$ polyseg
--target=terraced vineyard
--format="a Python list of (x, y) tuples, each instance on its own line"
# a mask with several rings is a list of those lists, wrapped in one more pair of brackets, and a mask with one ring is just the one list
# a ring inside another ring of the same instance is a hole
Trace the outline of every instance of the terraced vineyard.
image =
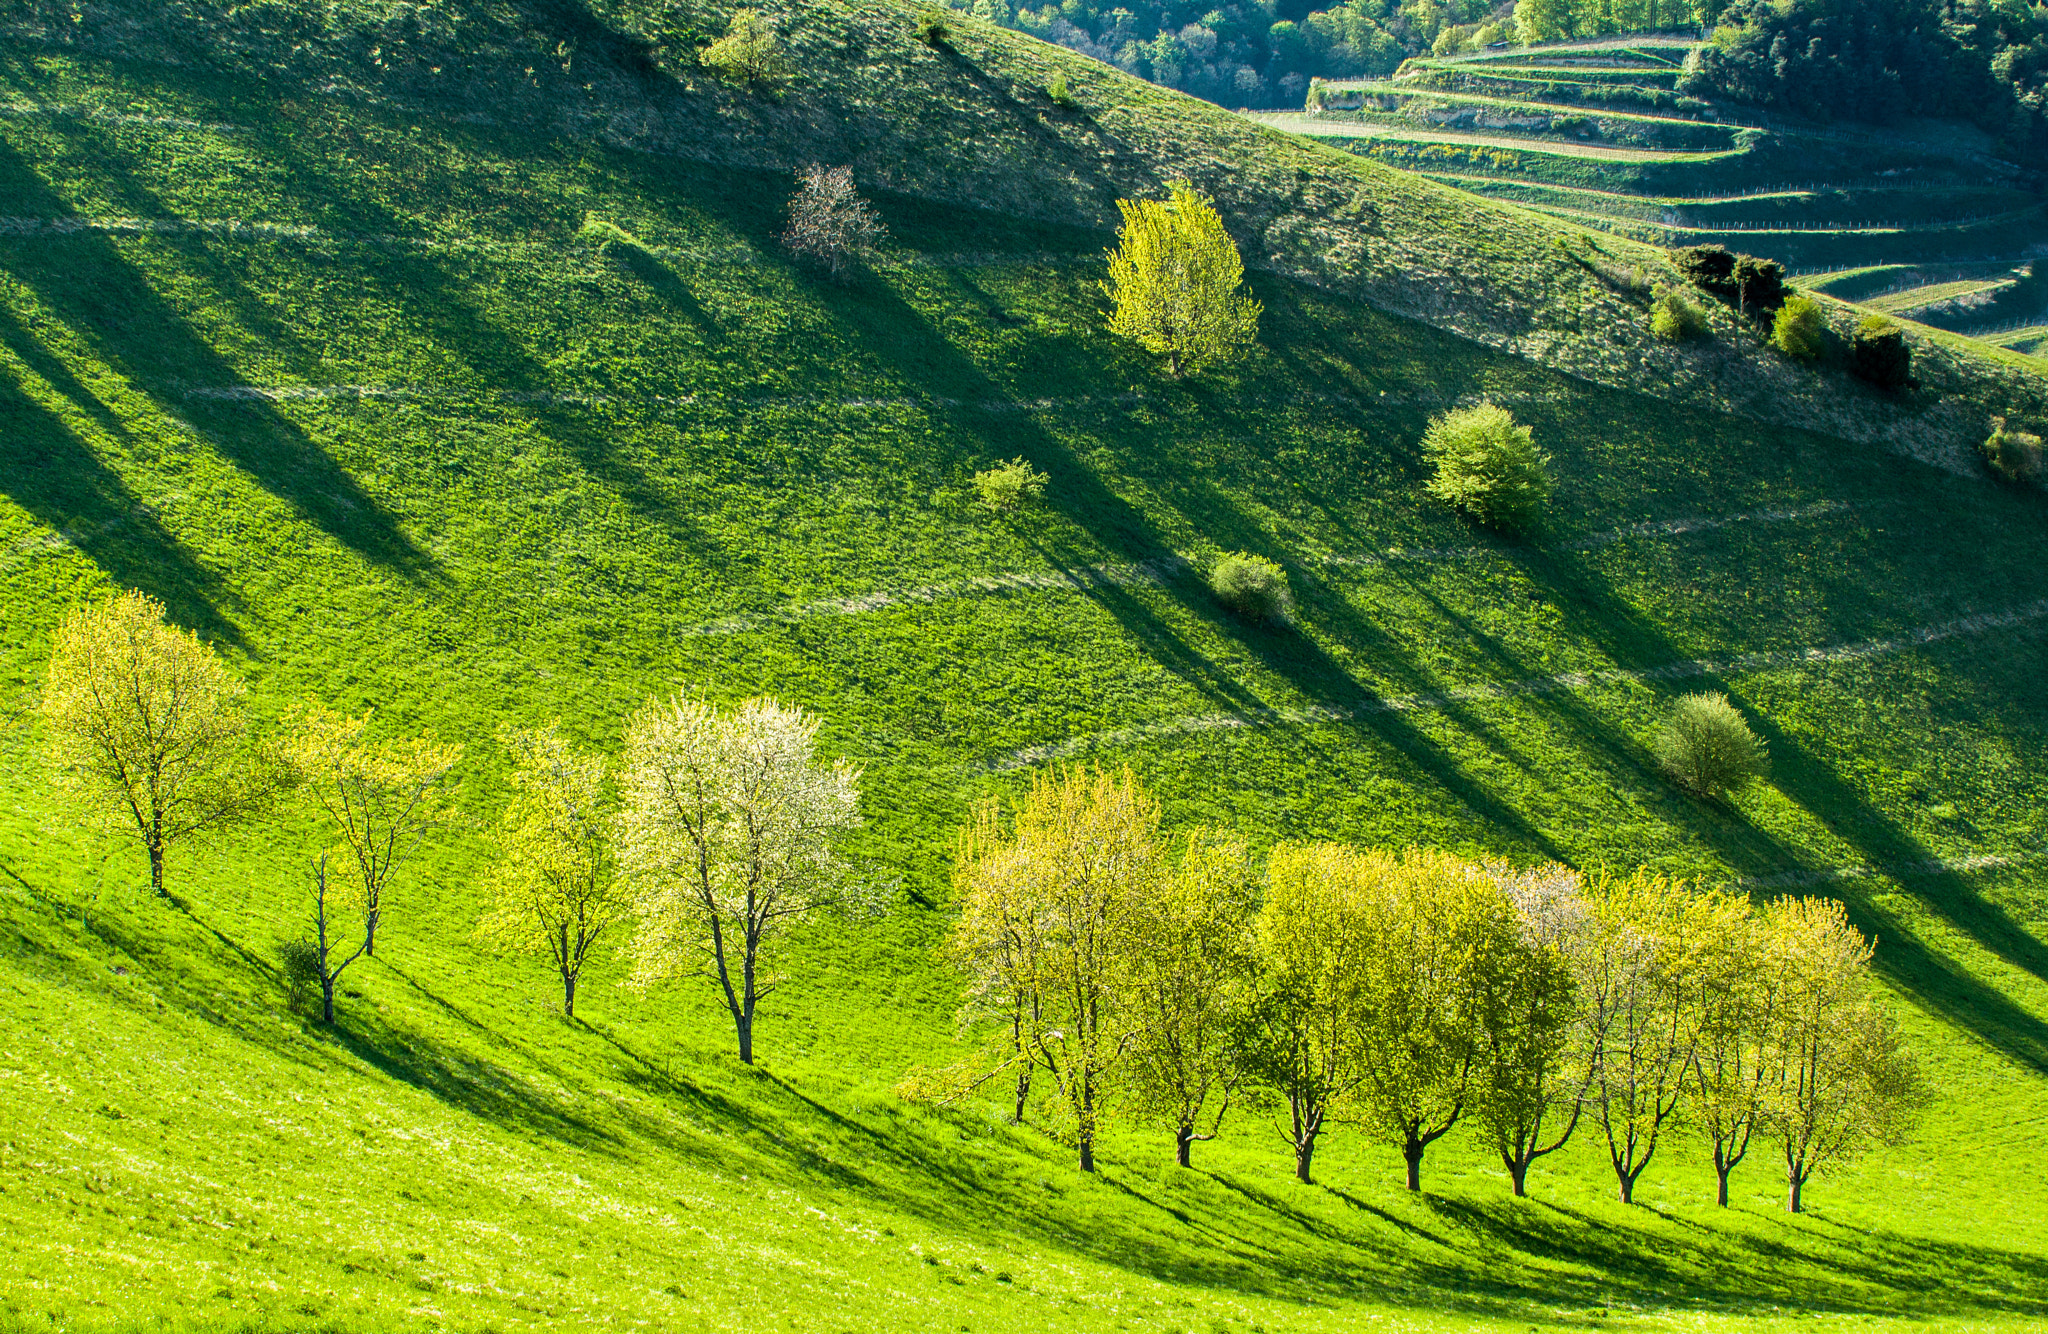
[(1256, 113), (1267, 123), (1583, 226), (1662, 246), (1711, 243), (1780, 260), (1804, 286), (1893, 315), (2030, 353), (2041, 344), (2048, 295), (2032, 276), (2032, 260), (2048, 234), (2048, 210), (2018, 166), (1991, 155), (1986, 137), (1967, 125), (1923, 123), (1888, 129), (1797, 123), (1680, 94), (1676, 86), (1693, 42), (1653, 36), (1410, 60), (1393, 79), (1317, 83), (1304, 113)]

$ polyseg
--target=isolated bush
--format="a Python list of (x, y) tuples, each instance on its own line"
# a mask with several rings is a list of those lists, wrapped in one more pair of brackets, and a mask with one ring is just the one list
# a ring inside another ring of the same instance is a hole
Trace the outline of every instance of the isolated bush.
[(1767, 753), (1765, 745), (1722, 692), (1689, 694), (1678, 699), (1654, 749), (1661, 767), (1676, 783), (1698, 795), (1710, 798), (1735, 791), (1767, 772)]
[(918, 10), (915, 29), (918, 40), (928, 46), (936, 49), (944, 45), (951, 34), (944, 11), (934, 6), (924, 6)]
[(1510, 411), (1489, 402), (1443, 414), (1432, 420), (1423, 439), (1424, 456), (1436, 468), (1427, 492), (1484, 523), (1510, 530), (1524, 529), (1534, 523), (1550, 490), (1547, 456), (1534, 445), (1532, 428), (1516, 424)]
[(1992, 434), (1979, 446), (1986, 462), (1997, 475), (2010, 482), (2030, 482), (2042, 477), (2043, 461), (2043, 442), (2039, 435), (2009, 428), (2004, 417), (1992, 417)]
[(1250, 553), (1239, 552), (1222, 557), (1211, 570), (1210, 585), (1219, 600), (1235, 612), (1249, 619), (1278, 622), (1287, 620), (1292, 608), (1291, 592), (1284, 571), (1274, 562)]
[(633, 234), (594, 214), (587, 213), (576, 235), (579, 241), (594, 248), (600, 255), (605, 254), (614, 245), (637, 249), (641, 248), (641, 242)]
[(1704, 336), (1709, 328), (1704, 312), (1677, 289), (1667, 287), (1658, 289), (1651, 315), (1651, 328), (1654, 335), (1663, 341), (1680, 342)]
[(1078, 104), (1072, 93), (1064, 71), (1059, 71), (1054, 73), (1046, 86), (1046, 92), (1049, 99), (1055, 105), (1063, 109), (1074, 109)]
[(973, 485), (981, 504), (996, 512), (1012, 512), (1040, 498), (1048, 481), (1047, 475), (1037, 471), (1021, 456), (1008, 462), (974, 474)]
[(1860, 322), (1854, 338), (1852, 350), (1852, 368), (1859, 377), (1882, 389), (1897, 390), (1905, 388), (1910, 382), (1911, 353), (1903, 332), (1896, 324), (1880, 316), (1869, 316)]
[(754, 9), (742, 9), (732, 14), (725, 36), (706, 48), (699, 56), (700, 63), (708, 70), (729, 82), (751, 84), (767, 82), (781, 76), (786, 67), (779, 37), (773, 21)]
[(798, 187), (790, 202), (790, 224), (782, 239), (790, 252), (817, 262), (836, 278), (851, 265), (870, 257), (888, 232), (868, 201), (861, 198), (855, 188), (850, 167), (827, 168), (815, 163), (797, 171)]
[(323, 980), (321, 951), (314, 941), (302, 938), (279, 943), (277, 953), (287, 1005), (292, 1011), (302, 1013), (310, 1009), (321, 993)]
[(1808, 362), (1816, 360), (1824, 350), (1827, 325), (1825, 315), (1819, 303), (1804, 295), (1797, 295), (1785, 302), (1778, 311), (1773, 324), (1772, 343), (1777, 350), (1793, 360)]

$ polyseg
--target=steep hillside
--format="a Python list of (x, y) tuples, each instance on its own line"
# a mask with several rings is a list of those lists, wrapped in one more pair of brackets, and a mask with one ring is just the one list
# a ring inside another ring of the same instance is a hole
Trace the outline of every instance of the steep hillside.
[[(2048, 1084), (2048, 894), (2043, 891), (2043, 499), (1989, 483), (1966, 455), (1988, 411), (2040, 411), (2028, 363), (1924, 343), (1921, 390), (1898, 402), (1775, 360), (1723, 315), (1708, 348), (1667, 350), (1618, 274), (1655, 254), (1283, 135), (971, 22), (939, 51), (916, 42), (912, 9), (883, 3), (783, 10), (798, 73), (770, 96), (711, 85), (690, 62), (723, 13), (663, 3), (16, 3), (0, 6), (0, 609), (0, 1312), (21, 1328), (757, 1328), (885, 1330), (1779, 1328), (1808, 1311), (1869, 1327), (2026, 1328), (2048, 1317), (2039, 1105)], [(1098, 1180), (994, 1107), (915, 1108), (890, 1092), (906, 1068), (956, 1049), (956, 985), (939, 963), (952, 833), (972, 800), (1062, 757), (1132, 764), (1180, 825), (1612, 865), (1642, 863), (1764, 893), (1817, 888), (1851, 904), (1939, 1093), (1922, 1140), (1818, 1180), (1795, 1220), (1761, 1152), (1722, 1213), (1698, 1144), (1678, 1143), (1624, 1209), (1589, 1135), (1515, 1199), (1473, 1135), (1432, 1148), (1426, 1196), (1403, 1192), (1398, 1154), (1340, 1127), (1314, 1188), (1295, 1185), (1266, 1110), (1248, 1109), (1184, 1174), (1158, 1131), (1119, 1130)], [(905, 887), (884, 923), (821, 929), (793, 957), (749, 1071), (703, 986), (632, 990), (608, 953), (573, 1024), (552, 1013), (545, 969), (476, 944), (486, 829), (505, 797), (497, 723), (548, 719), (606, 749), (642, 698), (682, 687), (725, 701), (768, 690), (825, 716), (827, 744), (866, 769), (858, 856)], [(459, 822), (403, 876), (376, 960), (350, 976), (334, 1031), (287, 1012), (272, 959), (294, 924), (316, 827), (298, 817), (172, 861), (173, 903), (146, 898), (133, 851), (81, 828), (59, 801), (28, 704), (64, 609), (120, 586), (148, 589), (226, 654), (266, 720), (308, 695), (464, 741)], [(1114, 201), (1185, 171), (1214, 191), (1257, 265), (1261, 347), (1231, 372), (1178, 382), (1103, 331), (1098, 280)], [(1417, 438), (1432, 412), (1483, 395), (1511, 405), (1556, 459), (1554, 510), (1528, 543), (1490, 540), (1424, 499)], [(1680, 798), (1656, 775), (1644, 741), (1675, 692), (1724, 688), (1761, 723), (1776, 777), (1726, 810)], [(779, 245), (792, 164), (852, 161), (892, 230), (884, 261), (842, 287), (790, 264)], [(1216, 606), (1199, 572), (1237, 548), (1282, 562), (1300, 598), (1293, 629), (1248, 627)], [(1041, 510), (1000, 520), (971, 504), (970, 472), (1022, 454), (1052, 479)], [(1062, 111), (1042, 91), (1057, 66), (1082, 104)]]

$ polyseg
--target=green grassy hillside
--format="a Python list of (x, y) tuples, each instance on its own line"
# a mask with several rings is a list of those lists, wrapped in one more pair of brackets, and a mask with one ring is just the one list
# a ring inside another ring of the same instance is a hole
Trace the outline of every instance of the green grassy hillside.
[[(2026, 1166), (2048, 1148), (2048, 888), (2044, 888), (2043, 498), (1990, 484), (1964, 453), (1989, 411), (2039, 411), (2042, 385), (2021, 360), (1923, 340), (1920, 390), (1896, 402), (1768, 356), (1723, 316), (1708, 347), (1667, 350), (1605, 274), (1654, 254), (1277, 133), (973, 23), (932, 52), (896, 4), (802, 5), (783, 14), (801, 72), (770, 98), (710, 86), (687, 62), (720, 13), (654, 3), (136, 4), (0, 4), (0, 709), (0, 1272), (0, 1320), (22, 1328), (765, 1328), (798, 1330), (1769, 1329), (1807, 1323), (2022, 1330), (2048, 1319), (2048, 1187)], [(951, 835), (970, 802), (1059, 757), (1131, 764), (1179, 824), (1618, 866), (1641, 862), (1722, 884), (1840, 894), (1866, 930), (1939, 1097), (1921, 1139), (1815, 1183), (1810, 1215), (1788, 1219), (1761, 1148), (1721, 1213), (1698, 1145), (1678, 1143), (1623, 1209), (1592, 1135), (1538, 1167), (1526, 1202), (1464, 1132), (1431, 1150), (1423, 1197), (1402, 1191), (1400, 1155), (1340, 1126), (1302, 1188), (1265, 1111), (1247, 1111), (1183, 1173), (1163, 1132), (1119, 1131), (1098, 1180), (990, 1106), (912, 1107), (890, 1091), (907, 1067), (955, 1052), (957, 986), (938, 963)], [(604, 748), (645, 696), (685, 687), (724, 701), (767, 690), (824, 715), (827, 745), (866, 768), (857, 855), (905, 882), (892, 917), (805, 938), (745, 1070), (704, 986), (632, 990), (609, 955), (564, 1022), (543, 968), (474, 943), (487, 829), (506, 792), (496, 724), (547, 719)], [(376, 958), (349, 974), (333, 1031), (288, 1013), (274, 968), (319, 833), (295, 818), (171, 862), (174, 904), (149, 900), (140, 858), (65, 813), (27, 706), (64, 609), (121, 586), (154, 592), (246, 675), (261, 718), (308, 694), (467, 742), (456, 824), (401, 878)], [(1246, 247), (1266, 314), (1259, 351), (1230, 372), (1178, 383), (1103, 332), (1097, 283), (1112, 201), (1186, 170), (1214, 190)], [(1510, 404), (1555, 457), (1559, 491), (1543, 532), (1519, 545), (1486, 539), (1422, 498), (1418, 436), (1432, 412), (1483, 395)], [(1729, 810), (1680, 799), (1656, 776), (1644, 742), (1672, 694), (1724, 688), (1761, 723), (1776, 777)], [(852, 161), (893, 232), (884, 262), (842, 287), (790, 265), (777, 243), (793, 163)], [(1250, 628), (1216, 607), (1198, 571), (1237, 548), (1281, 561), (1298, 592), (1295, 629)], [(971, 471), (1021, 453), (1052, 479), (1042, 510), (997, 520), (971, 504)], [(1082, 105), (1066, 113), (1041, 93), (1058, 61)], [(601, 248), (580, 237), (592, 216), (638, 239)]]

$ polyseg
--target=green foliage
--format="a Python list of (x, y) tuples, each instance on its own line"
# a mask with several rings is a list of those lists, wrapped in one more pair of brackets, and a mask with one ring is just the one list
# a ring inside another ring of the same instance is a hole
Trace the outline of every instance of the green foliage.
[(1124, 221), (1117, 234), (1119, 245), (1109, 254), (1109, 279), (1101, 287), (1115, 304), (1108, 321), (1111, 331), (1167, 358), (1168, 374), (1194, 373), (1243, 356), (1256, 341), (1261, 304), (1240, 289), (1243, 284), (1243, 262), (1212, 202), (1183, 180), (1172, 183), (1168, 200), (1117, 201)]
[(1684, 695), (1675, 702), (1654, 747), (1660, 767), (1675, 782), (1696, 795), (1711, 799), (1740, 791), (1744, 786), (1768, 773), (1767, 749), (1746, 720), (1720, 691)]
[(303, 1014), (315, 1008), (322, 991), (324, 961), (318, 943), (304, 938), (295, 938), (280, 943), (277, 948), (277, 960), (284, 987), (287, 1006), (294, 1012)]
[(1911, 351), (1902, 329), (1882, 316), (1868, 316), (1860, 322), (1853, 339), (1851, 367), (1857, 375), (1878, 388), (1893, 391), (1905, 389), (1911, 383)]
[(1817, 300), (1797, 294), (1780, 307), (1774, 319), (1771, 343), (1779, 352), (1796, 361), (1809, 362), (1817, 360), (1825, 350), (1828, 325), (1824, 311)]
[(1427, 492), (1480, 522), (1507, 531), (1525, 531), (1535, 526), (1550, 492), (1549, 457), (1535, 446), (1532, 427), (1518, 425), (1509, 410), (1489, 402), (1445, 413), (1431, 420), (1422, 442), (1424, 458), (1434, 468)]
[(1056, 106), (1066, 110), (1076, 109), (1079, 105), (1072, 93), (1064, 71), (1056, 71), (1046, 86), (1046, 93), (1049, 100)]
[(1280, 623), (1288, 620), (1292, 612), (1292, 595), (1284, 570), (1276, 563), (1254, 554), (1239, 552), (1223, 556), (1213, 566), (1209, 578), (1211, 587), (1217, 598), (1237, 614), (1253, 620)]
[(945, 45), (950, 35), (950, 30), (945, 11), (935, 6), (927, 5), (916, 10), (915, 32), (918, 40), (924, 44), (935, 49)]
[(1704, 312), (1678, 289), (1663, 287), (1658, 289), (1651, 314), (1651, 326), (1654, 336), (1668, 342), (1681, 342), (1705, 336), (1710, 330)]
[(614, 245), (627, 247), (636, 250), (643, 249), (642, 243), (628, 231), (592, 213), (586, 213), (576, 235), (578, 240), (592, 247), (600, 254), (604, 254)]
[(2043, 440), (2038, 434), (2010, 427), (2004, 417), (1993, 417), (1991, 433), (1979, 447), (1984, 459), (1993, 472), (2007, 482), (2026, 483), (2040, 480), (2043, 475)]
[(1047, 475), (1034, 469), (1024, 457), (1020, 456), (993, 468), (976, 472), (971, 481), (980, 504), (989, 509), (1001, 513), (1014, 512), (1039, 500), (1042, 496), (1049, 479)]
[[(1604, 672), (1863, 640), (1917, 623), (1903, 595), (1989, 610), (2033, 602), (2045, 548), (2034, 500), (1875, 450), (1603, 389), (1315, 287), (1262, 276), (1264, 342), (1238, 374), (1196, 391), (1151, 373), (1094, 320), (1094, 233), (900, 195), (889, 206), (908, 263), (839, 289), (774, 261), (789, 177), (569, 140), (510, 116), (487, 128), (355, 99), (275, 100), (285, 66), (252, 80), (53, 46), (5, 71), (15, 215), (208, 218), (344, 219), (419, 243), (92, 232), (4, 237), (19, 386), (6, 415), (0, 697), (29, 687), (63, 611), (124, 583), (149, 587), (246, 677), (259, 720), (306, 693), (464, 740), (557, 716), (579, 745), (610, 750), (633, 700), (677, 685), (803, 698), (869, 769), (854, 855), (900, 871), (915, 896), (899, 921), (798, 939), (762, 1025), (769, 1070), (742, 1070), (717, 996), (688, 982), (637, 989), (604, 949), (570, 1025), (542, 969), (508, 970), (472, 940), (506, 761), (478, 745), (455, 787), (461, 817), (423, 847), (390, 957), (356, 963), (345, 1035), (281, 1024), (265, 942), (292, 933), (299, 861), (327, 836), (301, 815), (176, 868), (184, 911), (143, 898), (140, 854), (84, 835), (57, 802), (30, 732), (1, 743), (0, 1017), (22, 1075), (0, 1102), (0, 1139), (37, 1148), (0, 1166), (2, 1295), (85, 1329), (119, 1253), (120, 1326), (396, 1329), (645, 1320), (651, 1329), (760, 1320), (759, 1270), (721, 1257), (787, 1253), (771, 1302), (800, 1327), (822, 1310), (878, 1330), (972, 1323), (986, 1334), (1073, 1334), (1172, 1321), (1332, 1334), (1372, 1323), (1436, 1332), (1589, 1320), (1625, 1286), (1644, 1320), (1776, 1329), (1770, 1306), (2016, 1331), (2034, 1326), (2044, 1183), (2008, 1162), (2042, 1152), (2030, 1035), (2043, 1006), (2008, 959), (2039, 914), (2034, 867), (1827, 882), (1884, 941), (1878, 961), (1909, 1033), (1939, 1061), (1941, 1144), (1876, 1152), (1828, 1189), (1826, 1227), (1772, 1218), (1776, 1144), (1737, 1180), (1740, 1224), (1717, 1220), (1704, 1146), (1668, 1140), (1634, 1211), (1615, 1204), (1597, 1130), (1541, 1163), (1538, 1210), (1513, 1207), (1486, 1138), (1463, 1127), (1432, 1148), (1432, 1196), (1408, 1198), (1398, 1155), (1335, 1123), (1317, 1162), (1332, 1191), (1285, 1190), (1284, 1111), (1240, 1105), (1195, 1174), (1174, 1174), (1163, 1135), (1110, 1129), (1099, 1186), (1035, 1122), (1008, 1127), (1009, 1088), (933, 1109), (890, 1096), (902, 1069), (958, 1053), (957, 981), (937, 967), (951, 831), (975, 798), (1016, 793), (1015, 751), (1080, 735), (1156, 783), (1170, 829), (1231, 822), (1262, 846), (1290, 837), (1451, 846), (1727, 878), (2030, 849), (2041, 801), (2036, 636), (1972, 632), (1886, 656), (1741, 668), (1743, 699), (1801, 750), (1738, 825), (1661, 793), (1615, 746), (1656, 726), (1647, 688)], [(1498, 393), (1557, 450), (1556, 544), (1502, 553), (1414, 494), (1412, 443), (1437, 403)], [(1209, 536), (1313, 567), (1296, 635), (1243, 639), (1193, 579), (1093, 583)], [(1510, 239), (1452, 230), (1482, 214), (1367, 167), (1344, 180), (1379, 210), (1491, 283), (1525, 278)], [(989, 524), (958, 503), (962, 461), (1029, 454), (1063, 482), (1043, 525)], [(1328, 182), (1323, 155), (1244, 157), (1180, 100), (1118, 82), (1119, 94), (1263, 191), (1273, 162)], [(586, 211), (632, 224), (649, 262), (596, 268), (567, 240)], [(1768, 512), (1806, 517), (1591, 545), (1642, 520)], [(1038, 87), (1044, 59), (995, 33), (976, 57), (1000, 88)], [(938, 79), (864, 122), (988, 114)], [(570, 76), (528, 59), (576, 107), (598, 51), (577, 42)], [(242, 7), (225, 44), (309, 6)], [(1565, 692), (1500, 693), (1525, 674), (1585, 673)], [(239, 383), (314, 393), (225, 402), (198, 391)], [(1020, 160), (1044, 141), (994, 129), (986, 142)], [(129, 109), (256, 131), (136, 124)], [(123, 118), (34, 114), (35, 106), (124, 109)], [(1442, 689), (1456, 707), (1373, 708)], [(177, 1217), (142, 1196), (176, 1180)]]
[(703, 67), (727, 82), (746, 85), (765, 84), (781, 78), (788, 69), (780, 38), (774, 21), (755, 9), (741, 9), (734, 12), (728, 22), (726, 34), (703, 50), (698, 59)]

